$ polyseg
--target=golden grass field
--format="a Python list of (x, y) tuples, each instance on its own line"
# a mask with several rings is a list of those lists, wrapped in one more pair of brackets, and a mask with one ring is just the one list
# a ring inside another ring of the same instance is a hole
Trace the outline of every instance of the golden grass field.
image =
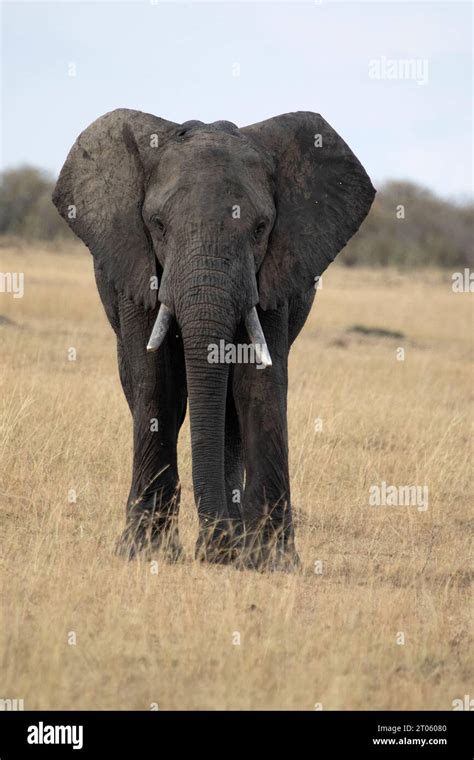
[[(4, 243), (0, 250), (2, 271), (25, 272), (24, 299), (0, 292), (0, 314), (13, 322), (1, 325), (1, 377), (1, 698), (23, 698), (25, 709), (180, 709), (316, 709), (452, 709), (452, 700), (473, 693), (469, 635), (470, 613), (469, 535), (473, 526), (471, 488), (470, 434), (472, 379), (471, 294), (451, 292), (451, 272), (425, 271), (407, 273), (346, 269), (335, 264), (325, 275), (311, 315), (290, 356), (289, 424), (292, 488), (302, 569), (295, 574), (263, 574), (195, 563), (192, 558), (197, 525), (191, 485), (189, 431), (186, 423), (179, 445), (183, 494), (180, 524), (188, 559), (180, 566), (158, 565), (158, 572), (145, 560), (126, 563), (112, 555), (116, 539), (123, 527), (131, 464), (131, 421), (118, 379), (114, 336), (102, 310), (93, 277), (91, 256), (77, 244), (63, 255), (59, 251)], [(429, 508), (424, 512), (412, 506), (368, 506), (369, 487), (381, 483), (429, 486)], [(403, 332), (403, 339), (347, 332), (355, 324)], [(77, 361), (67, 361), (70, 346), (77, 348)], [(68, 490), (77, 490), (77, 503), (68, 503)], [(405, 348), (405, 361), (395, 358), (398, 347)]]

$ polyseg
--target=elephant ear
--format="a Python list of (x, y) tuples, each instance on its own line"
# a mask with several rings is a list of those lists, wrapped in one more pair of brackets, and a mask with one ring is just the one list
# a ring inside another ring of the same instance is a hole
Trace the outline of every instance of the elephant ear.
[(364, 168), (343, 140), (319, 114), (308, 112), (287, 113), (244, 128), (240, 131), (275, 160), (275, 199), (277, 216), (269, 241), (268, 249), (259, 272), (260, 303), (263, 309), (274, 309), (292, 296), (307, 292), (357, 230), (371, 207), (375, 191)]
[(95, 259), (96, 264), (116, 290), (147, 309), (156, 306), (157, 295), (156, 284), (152, 279), (157, 273), (155, 255), (141, 216), (146, 177), (156, 163), (159, 149), (166, 137), (177, 125), (149, 114), (127, 109), (117, 109), (99, 118), (80, 134), (72, 148), (61, 171), (53, 195), (53, 202), (72, 230), (89, 248)]

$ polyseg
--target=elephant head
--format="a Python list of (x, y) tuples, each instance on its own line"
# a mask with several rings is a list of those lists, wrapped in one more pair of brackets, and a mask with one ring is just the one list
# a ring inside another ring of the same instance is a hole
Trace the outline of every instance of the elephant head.
[(371, 205), (375, 192), (363, 167), (345, 143), (320, 115), (307, 112), (288, 113), (241, 129), (226, 121), (207, 124), (193, 120), (180, 125), (140, 112), (120, 108), (100, 118), (79, 135), (60, 174), (53, 201), (74, 232), (85, 242), (116, 292), (149, 310), (161, 305), (148, 348), (156, 350), (174, 316), (180, 328), (184, 346), (191, 421), (194, 490), (202, 518), (225, 517), (224, 470), (224, 434), (228, 365), (208, 364), (208, 345), (233, 340), (239, 323), (245, 322), (252, 341), (259, 345), (259, 359), (265, 366), (271, 363), (255, 307), (273, 311), (293, 297), (307, 292), (359, 227)]

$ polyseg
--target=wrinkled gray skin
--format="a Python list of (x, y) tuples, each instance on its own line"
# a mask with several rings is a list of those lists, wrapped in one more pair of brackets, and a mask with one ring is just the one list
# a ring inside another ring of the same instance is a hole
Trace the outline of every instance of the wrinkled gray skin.
[[(120, 109), (99, 118), (79, 136), (64, 165), (53, 196), (54, 203), (75, 233), (87, 244), (93, 254), (97, 286), (109, 320), (116, 334), (121, 383), (133, 416), (134, 449), (132, 483), (127, 506), (126, 528), (118, 545), (119, 553), (131, 558), (138, 550), (159, 548), (173, 561), (182, 555), (177, 526), (180, 493), (176, 448), (189, 397), (194, 491), (200, 527), (195, 556), (213, 562), (238, 561), (251, 568), (285, 568), (297, 565), (290, 499), (287, 421), (287, 364), (289, 348), (303, 326), (314, 299), (314, 283), (362, 223), (376, 193), (363, 167), (337, 133), (317, 114), (305, 112), (289, 113), (240, 129), (228, 122), (175, 124), (142, 112)], [(243, 320), (255, 305), (274, 365), (261, 371), (253, 364), (209, 364), (208, 346), (220, 342), (249, 343)], [(173, 322), (159, 351), (149, 354), (145, 349), (161, 302), (172, 310)]]

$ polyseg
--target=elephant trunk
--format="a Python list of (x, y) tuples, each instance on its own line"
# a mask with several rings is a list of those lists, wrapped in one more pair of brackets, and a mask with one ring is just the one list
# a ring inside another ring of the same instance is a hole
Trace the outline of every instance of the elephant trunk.
[(185, 299), (185, 305), (179, 306), (176, 315), (182, 334), (185, 358), (191, 432), (193, 488), (200, 524), (200, 532), (196, 553), (198, 557), (213, 561), (225, 561), (231, 552), (232, 530), (229, 520), (226, 501), (224, 460), (226, 399), (229, 373), (229, 366), (224, 363), (210, 363), (209, 359), (214, 348), (221, 341), (229, 342), (233, 340), (237, 322), (232, 310), (230, 293), (227, 298), (227, 307), (222, 302), (224, 293), (219, 290), (219, 297), (202, 286), (192, 286)]
[[(248, 274), (244, 272), (239, 258), (226, 236), (215, 234), (215, 230), (188, 228), (181, 241), (180, 248), (169, 271), (165, 271), (162, 286), (165, 302), (172, 307), (182, 335), (185, 359), (191, 433), (193, 486), (200, 524), (200, 530), (196, 556), (213, 561), (225, 561), (232, 556), (232, 526), (229, 521), (226, 498), (224, 460), (226, 399), (230, 365), (223, 363), (212, 363), (212, 357), (221, 342), (230, 343), (234, 340), (238, 325), (242, 318), (242, 310), (247, 311), (258, 298), (257, 290)], [(247, 288), (240, 287), (246, 277)]]
[(148, 350), (157, 350), (174, 315), (180, 327), (184, 348), (191, 429), (192, 463), (194, 493), (200, 522), (197, 556), (213, 561), (224, 561), (232, 555), (232, 531), (226, 503), (224, 458), (225, 438), (225, 416), (229, 371), (228, 363), (213, 363), (211, 359), (222, 342), (230, 343), (234, 340), (238, 325), (244, 318), (251, 341), (257, 344), (255, 352), (258, 363), (264, 367), (272, 365), (255, 307), (258, 297), (253, 266), (227, 244), (217, 240), (205, 245), (191, 238), (184, 242), (169, 268), (165, 267), (159, 297), (162, 304), (148, 345)]
[(225, 413), (229, 366), (224, 364), (209, 364), (207, 358), (209, 345), (217, 341), (214, 337), (205, 341), (196, 341), (196, 337), (189, 337), (184, 331), (183, 336), (185, 356), (191, 432), (193, 489), (200, 522), (200, 545), (205, 555), (207, 545), (215, 544), (218, 552), (224, 549), (227, 544), (231, 527), (228, 522), (225, 488), (224, 453), (225, 433)]

